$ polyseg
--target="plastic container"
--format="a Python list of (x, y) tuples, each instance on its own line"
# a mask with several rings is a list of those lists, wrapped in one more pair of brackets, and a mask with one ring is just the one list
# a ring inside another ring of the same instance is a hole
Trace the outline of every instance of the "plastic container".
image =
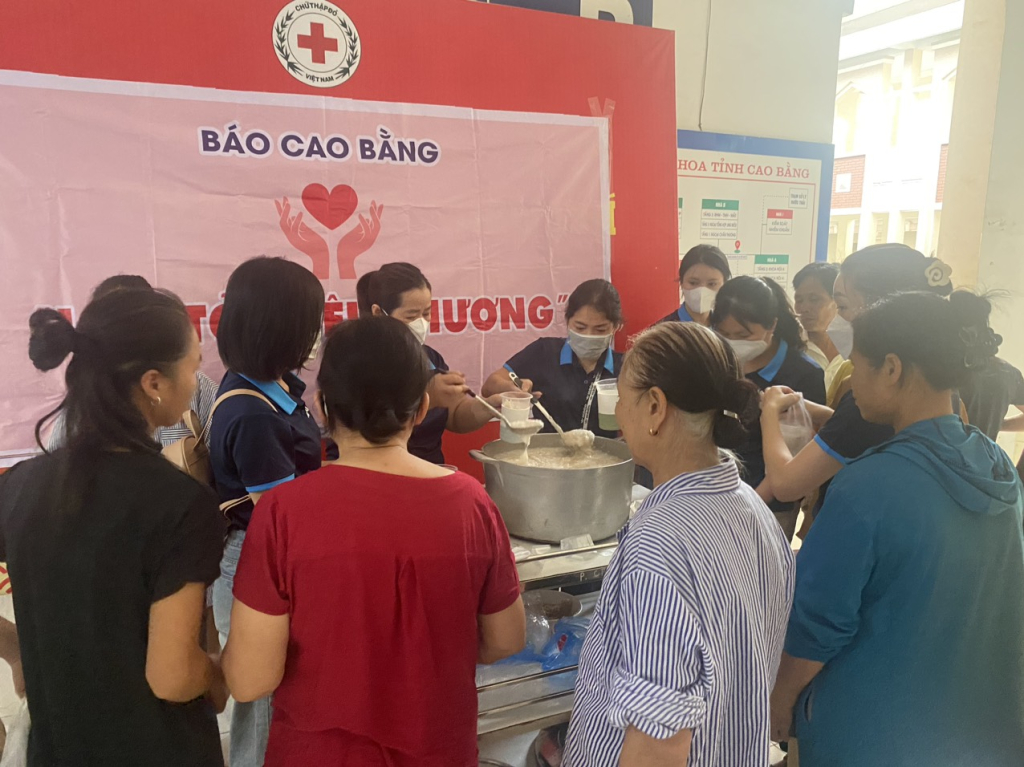
[[(502, 393), (501, 412), (510, 422), (518, 424), (532, 419), (533, 415), (532, 395), (526, 392), (518, 391), (511, 391)], [(524, 440), (522, 436), (514, 433), (502, 422), (501, 426), (500, 437), (502, 441), (522, 444)]]
[(596, 382), (595, 386), (597, 390), (597, 401), (599, 413), (599, 425), (602, 430), (612, 432), (618, 432), (620, 428), (615, 415), (615, 411), (619, 397), (617, 379), (607, 379)]

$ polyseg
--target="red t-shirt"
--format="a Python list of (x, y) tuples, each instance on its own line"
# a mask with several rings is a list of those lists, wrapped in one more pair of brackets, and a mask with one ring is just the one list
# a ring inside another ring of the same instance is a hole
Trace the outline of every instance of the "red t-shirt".
[(478, 482), (462, 473), (435, 479), (417, 479), (331, 465), (272, 490), (262, 498), (250, 522), (234, 584), (235, 598), (262, 613), (291, 616), (285, 677), (277, 690), (265, 766), (368, 767), (477, 767), (475, 670), (478, 647), (477, 615), (498, 613), (513, 604), (519, 594), (518, 577), (506, 529), (498, 511)]

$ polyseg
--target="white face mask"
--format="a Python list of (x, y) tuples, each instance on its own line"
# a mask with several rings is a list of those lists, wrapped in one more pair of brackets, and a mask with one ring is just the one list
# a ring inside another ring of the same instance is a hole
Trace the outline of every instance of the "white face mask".
[(589, 361), (598, 359), (608, 350), (612, 337), (611, 335), (601, 336), (590, 336), (580, 334), (570, 329), (569, 332), (569, 346), (579, 359)]
[(769, 344), (763, 340), (728, 340), (728, 342), (733, 349), (740, 363), (744, 364), (756, 358), (764, 353), (769, 348)]
[(849, 359), (853, 349), (853, 329), (852, 324), (837, 314), (830, 324), (827, 329), (827, 333), (841, 356), (845, 359)]
[(700, 287), (683, 291), (684, 300), (684, 304), (691, 314), (703, 315), (711, 312), (714, 306), (716, 295), (716, 291), (706, 287)]
[[(410, 331), (417, 339), (421, 345), (425, 344), (430, 329), (429, 322), (424, 318), (420, 317), (413, 321), (406, 324)], [(383, 308), (379, 308), (385, 316), (391, 317)]]
[(420, 317), (407, 325), (409, 329), (417, 339), (421, 345), (424, 344), (428, 336), (430, 328), (429, 322), (424, 318)]

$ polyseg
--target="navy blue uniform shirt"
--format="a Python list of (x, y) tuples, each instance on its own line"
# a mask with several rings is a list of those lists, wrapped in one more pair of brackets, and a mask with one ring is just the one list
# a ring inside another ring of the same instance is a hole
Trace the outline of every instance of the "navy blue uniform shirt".
[(656, 324), (663, 324), (669, 322), (695, 322), (695, 321), (684, 304), (675, 311), (658, 321)]
[[(746, 378), (755, 384), (762, 391), (772, 386), (786, 386), (803, 394), (806, 401), (825, 404), (826, 396), (823, 371), (818, 365), (796, 349), (790, 348), (787, 342), (781, 341), (776, 355), (760, 370), (747, 374)], [(765, 478), (765, 470), (761, 429), (759, 419), (753, 424), (748, 441), (737, 453), (741, 460), (743, 479), (755, 489)], [(775, 501), (768, 506), (775, 512), (791, 511), (795, 504)]]
[[(220, 503), (236, 500), (250, 493), (262, 493), (320, 467), (322, 460), (320, 428), (302, 399), (306, 386), (295, 374), (284, 375), (287, 390), (277, 383), (255, 382), (229, 370), (222, 380), (217, 396), (238, 389), (248, 389), (259, 392), (273, 403), (273, 409), (256, 397), (236, 396), (224, 401), (215, 411), (211, 428), (210, 443), (211, 461)], [(230, 528), (246, 530), (254, 505), (245, 502), (227, 511)]]
[[(409, 452), (414, 456), (438, 465), (446, 463), (442, 449), (442, 439), (447, 426), (449, 410), (445, 408), (436, 408), (432, 407), (421, 424), (415, 427), (411, 435), (408, 445)], [(435, 374), (441, 374), (449, 372), (449, 368), (441, 354), (429, 346), (424, 346), (424, 350)]]
[[(565, 431), (583, 428), (589, 429), (597, 435), (614, 439), (618, 432), (604, 431), (598, 428), (599, 417), (596, 397), (593, 393), (593, 385), (597, 380), (617, 378), (621, 370), (623, 355), (609, 349), (602, 361), (592, 373), (587, 373), (565, 338), (542, 338), (532, 343), (509, 360), (505, 368), (523, 379), (532, 380), (534, 391), (542, 393), (542, 404)], [(583, 424), (583, 413), (589, 398), (593, 398), (588, 424)], [(543, 432), (550, 433), (555, 430), (536, 412), (534, 416), (544, 421)]]

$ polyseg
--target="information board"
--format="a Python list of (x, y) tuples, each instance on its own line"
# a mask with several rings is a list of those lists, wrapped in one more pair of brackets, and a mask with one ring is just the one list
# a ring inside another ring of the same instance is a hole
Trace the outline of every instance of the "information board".
[(728, 255), (734, 276), (745, 275), (771, 277), (790, 290), (793, 275), (803, 266), (816, 260), (826, 261), (834, 146), (830, 145), (798, 142), (679, 130), (677, 166), (679, 258), (699, 242), (716, 245)]

